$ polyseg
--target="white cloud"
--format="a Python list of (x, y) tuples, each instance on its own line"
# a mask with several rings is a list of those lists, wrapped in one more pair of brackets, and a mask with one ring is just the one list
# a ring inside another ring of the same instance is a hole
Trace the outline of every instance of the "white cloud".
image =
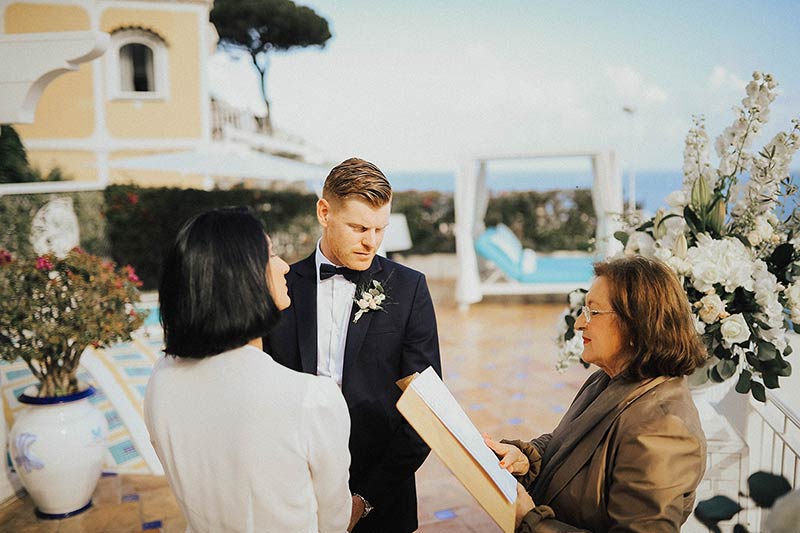
[(635, 105), (654, 104), (656, 105), (664, 103), (669, 99), (669, 92), (656, 84), (645, 81), (640, 73), (628, 65), (615, 65), (606, 68), (606, 76), (611, 82), (613, 87), (624, 102)]
[(718, 65), (713, 68), (711, 73), (708, 78), (708, 86), (712, 89), (717, 89), (742, 91), (747, 82), (730, 71), (725, 67), (720, 65)]

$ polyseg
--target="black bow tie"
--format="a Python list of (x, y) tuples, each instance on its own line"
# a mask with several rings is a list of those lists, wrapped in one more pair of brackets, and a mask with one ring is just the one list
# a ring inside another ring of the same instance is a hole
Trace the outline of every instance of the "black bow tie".
[(319, 274), (320, 280), (324, 280), (338, 274), (341, 275), (353, 283), (357, 283), (362, 273), (358, 271), (345, 267), (337, 267), (331, 264), (321, 263)]

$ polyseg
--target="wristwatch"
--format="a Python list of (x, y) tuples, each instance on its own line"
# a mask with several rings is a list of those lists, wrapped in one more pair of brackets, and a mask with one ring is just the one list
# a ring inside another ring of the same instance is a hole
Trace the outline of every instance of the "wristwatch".
[(352, 494), (357, 497), (363, 502), (364, 506), (364, 510), (360, 518), (365, 518), (374, 508), (364, 497), (359, 494), (355, 493)]

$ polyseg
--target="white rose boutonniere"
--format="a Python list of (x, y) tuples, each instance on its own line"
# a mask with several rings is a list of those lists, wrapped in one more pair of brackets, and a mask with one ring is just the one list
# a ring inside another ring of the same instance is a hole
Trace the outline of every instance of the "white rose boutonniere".
[(353, 298), (359, 308), (354, 317), (353, 323), (357, 323), (361, 316), (371, 311), (379, 310), (383, 310), (383, 304), (386, 299), (385, 291), (381, 283), (374, 279), (361, 293), (360, 297)]

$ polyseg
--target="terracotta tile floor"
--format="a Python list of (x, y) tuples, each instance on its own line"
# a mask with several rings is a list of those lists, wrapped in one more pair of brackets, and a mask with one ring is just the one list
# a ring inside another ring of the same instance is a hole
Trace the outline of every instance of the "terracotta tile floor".
[[(530, 438), (554, 427), (588, 373), (581, 368), (573, 368), (564, 375), (554, 371), (555, 346), (553, 338), (558, 315), (564, 308), (564, 303), (532, 303), (519, 298), (494, 299), (472, 306), (466, 313), (459, 312), (453, 300), (453, 285), (434, 281), (431, 288), (437, 311), (445, 382), (479, 430), (489, 432), (493, 437)], [(186, 525), (163, 477), (123, 475), (101, 477), (94, 499), (94, 507), (81, 515), (60, 521), (42, 521), (36, 519), (30, 499), (26, 497), (0, 508), (0, 532), (105, 532), (151, 531), (182, 532)], [(496, 532), (501, 531), (436, 456), (431, 455), (417, 474), (420, 532)]]

